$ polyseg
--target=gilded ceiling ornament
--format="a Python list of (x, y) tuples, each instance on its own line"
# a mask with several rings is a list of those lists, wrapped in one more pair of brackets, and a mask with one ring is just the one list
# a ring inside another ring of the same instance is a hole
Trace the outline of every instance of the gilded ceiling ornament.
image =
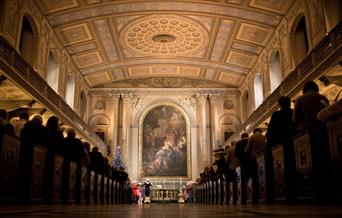
[(209, 35), (206, 29), (201, 25), (195, 21), (185, 17), (176, 15), (152, 15), (150, 16), (142, 17), (126, 25), (121, 32), (120, 37), (121, 42), (131, 53), (143, 55), (157, 55), (159, 56), (192, 54), (204, 48), (207, 44)]

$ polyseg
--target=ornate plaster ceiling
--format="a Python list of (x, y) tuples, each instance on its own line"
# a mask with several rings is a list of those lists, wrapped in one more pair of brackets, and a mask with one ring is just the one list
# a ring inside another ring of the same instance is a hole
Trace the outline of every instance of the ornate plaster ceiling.
[(247, 74), (254, 66), (260, 54), (291, 4), (293, 0), (280, 1), (276, 0), (182, 0), (171, 1), (159, 0), (141, 1), (125, 0), (34, 0), (45, 15), (65, 47), (91, 87), (105, 86), (114, 87), (120, 87), (124, 82), (137, 81), (142, 78), (165, 77), (176, 80), (185, 77), (192, 80), (208, 81), (229, 87), (239, 87)]

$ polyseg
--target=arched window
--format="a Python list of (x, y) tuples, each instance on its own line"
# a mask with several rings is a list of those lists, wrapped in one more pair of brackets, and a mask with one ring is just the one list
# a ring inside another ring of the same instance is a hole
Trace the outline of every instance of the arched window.
[(22, 22), (21, 36), (20, 40), (19, 51), (21, 52), (21, 56), (32, 66), (34, 66), (36, 54), (36, 40), (34, 30), (32, 25), (28, 18), (24, 15)]
[(269, 70), (270, 74), (270, 80), (271, 92), (273, 92), (280, 84), (282, 80), (282, 69), (280, 60), (280, 56), (279, 51), (276, 51), (272, 56), (270, 62), (270, 66)]
[(84, 121), (85, 117), (84, 118), (85, 114), (87, 103), (86, 95), (85, 94), (83, 90), (80, 95), (80, 116)]
[(305, 18), (306, 17), (302, 16), (296, 26), (293, 33), (294, 35), (294, 37), (292, 43), (292, 49), (294, 60), (295, 65), (297, 66), (307, 55), (308, 49), (309, 51), (308, 38), (306, 28), (306, 23)]
[(58, 93), (59, 75), (59, 65), (56, 60), (56, 59), (51, 51), (50, 50), (49, 54), (47, 71), (46, 80), (47, 82), (54, 91)]
[(242, 100), (242, 117), (245, 121), (246, 120), (249, 114), (250, 106), (249, 99), (249, 95), (247, 91), (248, 90), (246, 90), (243, 95)]
[(67, 104), (72, 108), (73, 108), (74, 104), (75, 85), (75, 78), (73, 74), (71, 73), (70, 72), (67, 76), (66, 81), (66, 92), (65, 99)]
[(325, 18), (326, 28), (326, 32), (330, 32), (330, 30), (334, 28), (342, 19), (342, 1), (340, 0), (326, 0), (322, 1), (323, 5)]
[(108, 136), (108, 129), (110, 125), (109, 117), (107, 115), (103, 114), (94, 114), (89, 120), (89, 125), (94, 132), (104, 141), (106, 141)]
[(255, 104), (255, 108), (256, 108), (260, 105), (262, 104), (263, 100), (263, 85), (262, 78), (260, 73), (257, 73), (257, 74), (254, 81), (254, 88)]

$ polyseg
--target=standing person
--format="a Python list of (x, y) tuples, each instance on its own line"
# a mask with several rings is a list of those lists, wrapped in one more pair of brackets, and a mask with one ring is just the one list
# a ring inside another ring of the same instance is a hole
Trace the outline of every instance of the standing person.
[(293, 142), (293, 138), (295, 131), (295, 125), (292, 118), (293, 116), (293, 109), (290, 108), (291, 104), (291, 99), (286, 96), (281, 96), (278, 101), (278, 103), (280, 110), (274, 112), (271, 117), (268, 127), (266, 135), (267, 141), (267, 151), (265, 156), (266, 168), (266, 178), (267, 188), (266, 192), (267, 198), (268, 203), (273, 204), (274, 202), (274, 190), (273, 163), (272, 148), (279, 144), (283, 144), (284, 160), (285, 186), (286, 196), (286, 201), (291, 204), (296, 198), (296, 183), (294, 179), (296, 175), (295, 156)]
[[(63, 173), (62, 171), (63, 178), (62, 185), (62, 203), (67, 205), (69, 198), (75, 197), (73, 196), (69, 196), (69, 192), (68, 190), (69, 184), (70, 162), (73, 161), (77, 163), (79, 167), (79, 165), (84, 154), (84, 152), (82, 142), (80, 139), (76, 138), (76, 131), (71, 128), (67, 129), (67, 137), (66, 137), (63, 142), (64, 150)], [(79, 168), (76, 170), (78, 171), (81, 169)], [(78, 193), (76, 193), (76, 196), (78, 196)], [(75, 182), (78, 183), (78, 181)]]
[(51, 148), (51, 142), (50, 135), (47, 128), (42, 125), (43, 120), (40, 115), (35, 115), (32, 120), (25, 124), (25, 125), (21, 132), (21, 142), (19, 154), (19, 165), (18, 186), (17, 191), (18, 189), (18, 201), (21, 203), (27, 203), (30, 201), (31, 193), (32, 172), (32, 168), (34, 149), (35, 145), (39, 145), (49, 149)]
[(235, 155), (235, 157), (239, 159), (240, 170), (241, 178), (241, 204), (245, 205), (246, 203), (247, 205), (247, 183), (250, 176), (249, 163), (249, 159), (250, 159), (249, 155), (245, 153), (245, 149), (248, 143), (248, 139), (249, 137), (247, 133), (242, 133), (241, 135), (241, 139), (237, 142), (234, 155)]
[(144, 197), (145, 195), (144, 203), (151, 203), (150, 199), (150, 195), (151, 191), (152, 183), (151, 184), (148, 178), (144, 184), (143, 184), (145, 192)]
[(13, 125), (8, 122), (8, 112), (4, 109), (0, 109), (0, 126), (3, 130), (5, 132), (9, 134), (14, 135), (15, 133)]
[(236, 169), (239, 165), (239, 159), (234, 156), (235, 152), (237, 141), (233, 141), (232, 140), (231, 145), (228, 149), (227, 147), (226, 156), (226, 163), (228, 170), (227, 168), (226, 179), (226, 204), (229, 204), (230, 197), (229, 195), (230, 191), (230, 187), (229, 183), (231, 182), (232, 184), (233, 204), (234, 205), (236, 205), (237, 201), (237, 176)]
[(15, 134), (13, 125), (8, 122), (8, 114), (6, 110), (4, 109), (0, 109), (0, 152), (2, 149), (3, 137), (4, 133), (10, 134), (13, 135)]
[(21, 131), (24, 127), (24, 126), (29, 120), (29, 114), (26, 112), (21, 112), (19, 116), (19, 120), (16, 122), (14, 126), (15, 134), (18, 137), (20, 137)]
[(313, 81), (308, 81), (304, 84), (303, 91), (303, 95), (296, 100), (294, 111), (294, 121), (297, 129), (301, 131), (306, 130), (308, 131), (310, 140), (311, 147), (314, 189), (316, 200), (322, 202), (331, 199), (331, 189), (332, 185), (329, 179), (332, 174), (331, 169), (332, 169), (330, 157), (329, 142), (328, 135), (325, 123), (317, 120), (317, 116), (320, 111), (329, 105), (329, 101), (324, 95), (320, 94), (318, 85)]
[(50, 116), (46, 124), (47, 129), (49, 133), (51, 140), (51, 148), (47, 151), (46, 155), (45, 180), (44, 184), (45, 192), (45, 200), (48, 204), (52, 202), (53, 191), (53, 187), (52, 187), (54, 172), (53, 174), (54, 164), (54, 160), (55, 154), (61, 154), (62, 152), (63, 134), (59, 129), (58, 123), (59, 119), (55, 116)]
[(253, 204), (258, 204), (259, 192), (258, 170), (258, 164), (257, 166), (256, 156), (260, 153), (264, 153), (266, 148), (266, 138), (262, 133), (261, 128), (257, 128), (253, 130), (253, 134), (249, 139), (247, 147), (245, 149), (245, 153), (246, 153), (250, 156), (250, 160), (249, 164), (252, 181)]
[(313, 81), (308, 81), (304, 84), (303, 91), (303, 95), (297, 98), (294, 109), (294, 120), (296, 127), (299, 131), (303, 130), (308, 129), (315, 131), (320, 130), (322, 124), (317, 120), (317, 116), (318, 112), (328, 106), (329, 102), (327, 98), (323, 95), (319, 93), (319, 88), (317, 84)]

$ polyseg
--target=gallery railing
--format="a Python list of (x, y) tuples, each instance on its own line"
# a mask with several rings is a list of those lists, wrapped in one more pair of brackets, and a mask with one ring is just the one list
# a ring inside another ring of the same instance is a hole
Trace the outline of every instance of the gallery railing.
[(32, 68), (10, 44), (0, 35), (0, 68), (4, 73), (7, 76), (17, 85), (33, 98), (39, 102), (51, 112), (65, 122), (76, 131), (81, 134), (82, 137), (90, 143), (97, 146), (105, 154), (107, 155), (108, 147), (89, 127), (78, 115), (64, 100), (64, 99), (57, 94), (38, 73), (33, 70)]
[(316, 79), (323, 75), (327, 69), (340, 63), (342, 59), (342, 22), (339, 23), (308, 55), (282, 82), (245, 121), (237, 131), (230, 137), (233, 139), (239, 138), (240, 133), (244, 132), (249, 132), (264, 122), (277, 108), (277, 102), (280, 96), (285, 95), (292, 97), (301, 90), (304, 82)]

